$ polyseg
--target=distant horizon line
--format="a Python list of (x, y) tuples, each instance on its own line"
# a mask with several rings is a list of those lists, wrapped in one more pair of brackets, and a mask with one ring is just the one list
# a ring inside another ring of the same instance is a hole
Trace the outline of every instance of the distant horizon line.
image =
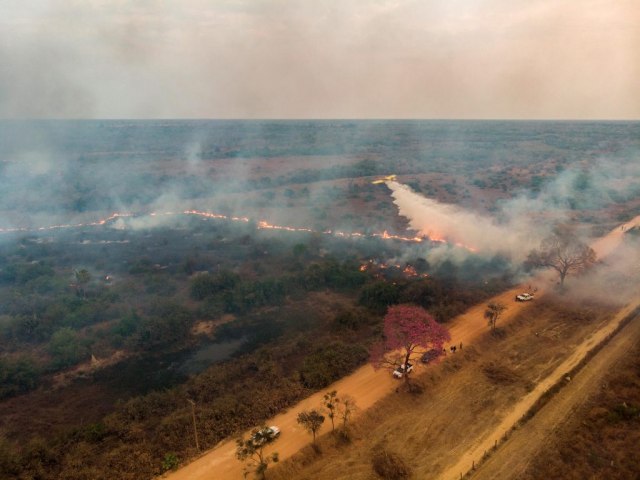
[(521, 122), (640, 122), (640, 118), (629, 119), (623, 118), (509, 118), (446, 118), (382, 117), (360, 118), (355, 117), (317, 118), (271, 118), (267, 117), (261, 118), (250, 118), (232, 117), (226, 118), (204, 117), (151, 117), (147, 118), (133, 117), (103, 117), (99, 118), (77, 117), (2, 117), (0, 122), (24, 121), (142, 121), (214, 121), (263, 122), (267, 121), (274, 122), (298, 122), (302, 121), (321, 122), (344, 121), (369, 121), (373, 122), (390, 121), (406, 121), (465, 122), (498, 122), (502, 121)]

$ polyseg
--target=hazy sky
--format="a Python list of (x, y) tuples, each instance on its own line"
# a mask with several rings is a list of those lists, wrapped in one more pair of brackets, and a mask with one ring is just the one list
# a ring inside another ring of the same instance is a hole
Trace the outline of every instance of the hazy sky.
[(0, 117), (153, 118), (161, 117), (220, 118), (587, 118), (640, 119), (640, 0), (0, 0)]

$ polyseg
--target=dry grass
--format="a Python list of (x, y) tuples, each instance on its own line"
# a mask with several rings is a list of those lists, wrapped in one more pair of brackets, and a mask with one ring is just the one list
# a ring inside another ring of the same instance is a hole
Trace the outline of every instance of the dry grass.
[(572, 416), (572, 420), (557, 431), (556, 441), (547, 445), (532, 462), (522, 478), (528, 480), (543, 478), (583, 479), (630, 479), (637, 478), (640, 471), (640, 458), (637, 454), (637, 449), (640, 444), (640, 345), (605, 378), (601, 392), (584, 405)]
[(511, 385), (522, 381), (521, 375), (509, 367), (504, 365), (500, 365), (493, 362), (489, 362), (482, 365), (482, 370), (486, 377), (493, 383), (499, 385)]
[[(534, 308), (527, 310), (505, 329), (505, 338), (495, 338), (488, 333), (475, 345), (465, 346), (464, 352), (449, 355), (438, 364), (430, 366), (419, 378), (425, 389), (422, 395), (412, 395), (402, 390), (385, 398), (364, 414), (351, 431), (351, 443), (344, 445), (329, 434), (321, 439), (323, 454), (319, 456), (297, 455), (270, 471), (270, 479), (275, 480), (303, 478), (369, 480), (379, 478), (372, 462), (382, 444), (387, 457), (401, 460), (412, 473), (406, 478), (423, 479), (436, 478), (442, 470), (468, 448), (472, 441), (497, 424), (505, 412), (531, 389), (537, 379), (542, 378), (569, 354), (571, 345), (576, 345), (601, 324), (607, 312), (599, 306), (567, 306), (552, 299), (537, 302)], [(554, 333), (548, 335), (534, 335), (541, 331)]]
[(409, 478), (412, 473), (411, 469), (399, 454), (389, 450), (381, 445), (375, 447), (371, 453), (371, 461), (374, 472), (381, 478), (387, 480), (401, 480)]

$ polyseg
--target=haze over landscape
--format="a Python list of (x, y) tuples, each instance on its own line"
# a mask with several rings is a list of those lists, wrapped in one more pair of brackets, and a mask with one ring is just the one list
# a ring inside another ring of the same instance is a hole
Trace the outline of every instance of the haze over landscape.
[(634, 0), (317, 0), (33, 0), (0, 0), (0, 478), (23, 480), (229, 480), (518, 479), (635, 479), (640, 471), (640, 153), (640, 8)]
[(640, 75), (639, 34), (640, 12), (634, 0), (584, 0), (579, 2), (547, 0), (322, 0), (314, 2), (269, 0), (188, 0), (163, 2), (48, 0), (29, 1), (1, 0), (0, 5), (0, 117), (17, 118), (434, 118), (637, 119), (640, 115), (637, 80)]

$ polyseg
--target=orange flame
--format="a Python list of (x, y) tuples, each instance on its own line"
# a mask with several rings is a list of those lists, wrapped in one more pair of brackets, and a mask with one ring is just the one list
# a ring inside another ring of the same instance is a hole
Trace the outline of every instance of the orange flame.
[[(234, 216), (191, 209), (180, 212), (155, 212), (136, 214), (129, 212), (115, 212), (104, 218), (94, 221), (85, 223), (61, 224), (29, 228), (29, 227), (0, 228), (0, 233), (43, 231), (61, 229), (102, 226), (120, 218), (139, 216), (172, 216), (185, 215), (198, 216), (204, 218), (226, 220), (236, 222), (249, 223), (251, 219), (245, 216)], [(432, 232), (426, 233), (411, 237), (391, 234), (386, 230), (380, 233), (345, 232), (330, 229), (322, 231), (317, 231), (307, 227), (300, 227), (271, 224), (264, 220), (257, 220), (257, 229), (286, 231), (291, 232), (318, 233), (343, 238), (379, 238), (385, 240), (392, 240), (410, 243), (421, 243), (427, 241), (445, 243), (446, 239)], [(459, 243), (454, 244), (476, 253), (476, 248)]]

